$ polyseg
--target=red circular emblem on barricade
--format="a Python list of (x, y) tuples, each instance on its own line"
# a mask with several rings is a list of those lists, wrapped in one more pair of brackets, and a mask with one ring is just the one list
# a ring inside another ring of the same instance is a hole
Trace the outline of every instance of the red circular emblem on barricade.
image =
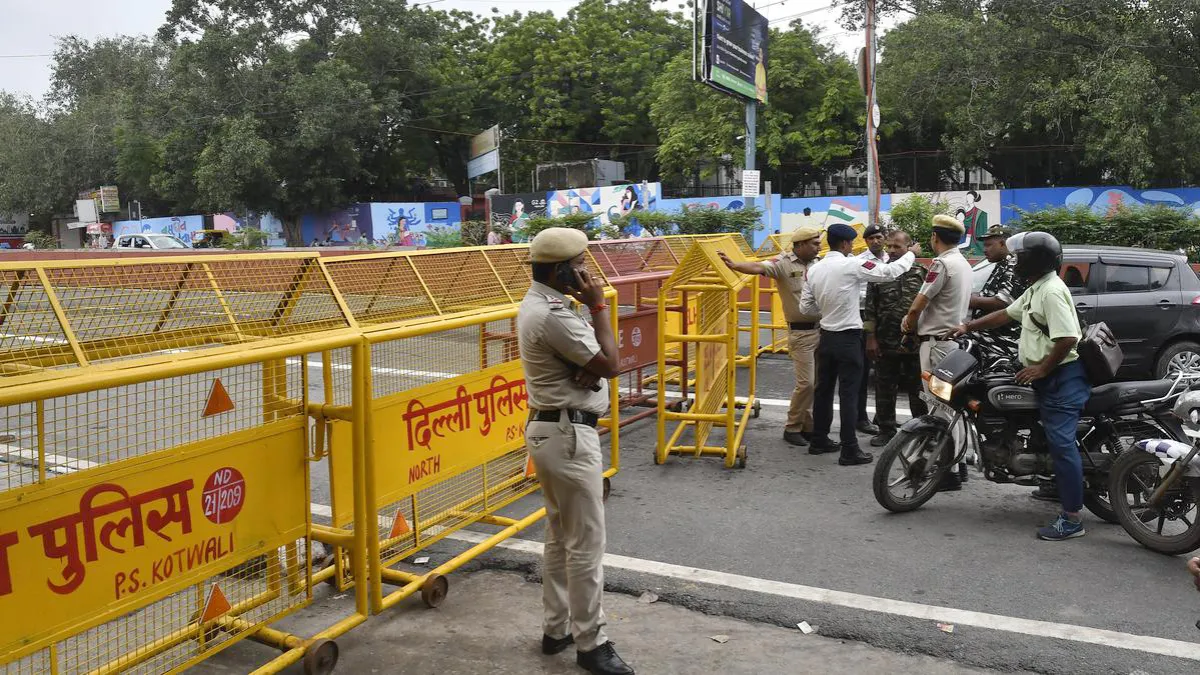
[(245, 482), (241, 472), (231, 467), (217, 469), (206, 481), (202, 493), (202, 504), (205, 517), (214, 524), (225, 524), (233, 521), (240, 512), (245, 500)]

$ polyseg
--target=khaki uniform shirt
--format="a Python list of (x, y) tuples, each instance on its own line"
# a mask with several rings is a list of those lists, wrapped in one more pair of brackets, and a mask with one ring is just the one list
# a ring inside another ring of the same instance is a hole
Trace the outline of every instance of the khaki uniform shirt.
[(920, 292), (929, 300), (918, 321), (917, 330), (918, 335), (939, 337), (960, 325), (968, 318), (972, 287), (972, 268), (959, 249), (955, 248), (944, 252), (934, 259)]
[(805, 315), (800, 309), (800, 301), (807, 279), (807, 272), (812, 263), (802, 263), (793, 253), (789, 252), (780, 255), (773, 259), (762, 263), (768, 277), (775, 281), (785, 318), (789, 323), (818, 321), (819, 317)]
[(573, 307), (573, 301), (549, 286), (534, 281), (518, 309), (517, 330), (521, 363), (525, 375), (529, 406), (535, 410), (559, 410), (568, 408), (604, 415), (609, 409), (608, 381), (599, 380), (600, 392), (582, 388), (573, 382), (573, 375), (601, 351), (591, 326)]
[[(1019, 359), (1026, 366), (1042, 363), (1052, 350), (1056, 339), (1070, 337), (1081, 339), (1082, 335), (1078, 318), (1069, 289), (1056, 273), (1051, 272), (1033, 284), (1014, 302), (1006, 310), (1009, 317), (1022, 324), (1019, 342)], [(1077, 348), (1073, 346), (1061, 363), (1070, 363), (1078, 358)], [(1049, 330), (1049, 336), (1038, 326), (1039, 322)]]

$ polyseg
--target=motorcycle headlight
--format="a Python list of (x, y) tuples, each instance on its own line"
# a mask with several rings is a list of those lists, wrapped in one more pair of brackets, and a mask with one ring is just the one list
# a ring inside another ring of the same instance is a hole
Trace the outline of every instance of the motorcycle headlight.
[(942, 401), (949, 402), (951, 398), (953, 390), (953, 385), (935, 376), (931, 376), (929, 380), (929, 385), (930, 393)]

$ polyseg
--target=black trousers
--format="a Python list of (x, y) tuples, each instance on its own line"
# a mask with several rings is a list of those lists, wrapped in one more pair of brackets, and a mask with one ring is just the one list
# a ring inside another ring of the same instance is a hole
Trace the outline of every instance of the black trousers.
[(859, 448), (856, 430), (858, 419), (858, 404), (864, 369), (864, 337), (861, 329), (833, 332), (822, 330), (816, 354), (817, 370), (817, 382), (814, 394), (814, 438), (820, 440), (827, 439), (831, 429), (833, 417), (833, 401), (835, 386), (838, 392), (840, 408), (840, 439), (844, 453), (852, 453)]

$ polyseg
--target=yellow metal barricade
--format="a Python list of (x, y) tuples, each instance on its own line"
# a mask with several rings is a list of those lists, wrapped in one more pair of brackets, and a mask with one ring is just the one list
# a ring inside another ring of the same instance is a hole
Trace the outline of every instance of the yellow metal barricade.
[[(737, 361), (739, 337), (739, 295), (748, 289), (751, 299), (758, 296), (758, 278), (753, 275), (741, 275), (728, 268), (717, 254), (723, 252), (734, 260), (746, 260), (745, 256), (732, 237), (696, 241), (676, 269), (659, 290), (659, 316), (663, 326), (659, 339), (659, 396), (656, 462), (662, 465), (670, 454), (700, 456), (723, 455), (726, 467), (745, 467), (747, 454), (742, 442), (748, 417), (758, 415), (759, 405), (755, 398), (756, 369), (753, 359), (748, 365), (748, 394), (738, 399)], [(690, 409), (685, 412), (670, 411), (666, 404), (666, 365), (664, 356), (670, 344), (695, 345), (695, 395)], [(666, 327), (669, 321), (668, 309), (677, 293), (685, 306), (694, 299), (698, 308), (695, 333), (671, 333)], [(757, 353), (758, 312), (751, 312), (750, 353)], [(709, 442), (715, 426), (723, 433), (722, 445), (714, 445)], [(685, 433), (690, 433), (690, 445), (681, 444)], [(678, 423), (668, 438), (668, 423)]]
[(308, 672), (327, 672), (336, 661), (336, 646), (326, 641), (366, 619), (366, 597), (360, 599), (357, 612), (315, 638), (301, 638), (270, 629), (268, 625), (310, 603), (307, 378), (298, 364), (306, 348), (361, 344), (360, 336), (346, 332), (308, 339), (303, 346), (290, 339), (239, 351), (218, 351), (167, 363), (80, 371), (76, 375), (0, 389), (5, 435), (0, 451), (6, 480), (0, 492), (0, 659), (6, 673), (55, 673), (178, 672), (247, 637), (308, 657)]
[[(336, 646), (328, 641), (367, 618), (367, 594), (356, 597), (356, 612), (309, 639), (272, 630), (270, 624), (310, 603), (309, 433), (305, 351), (343, 347), (364, 355), (365, 346), (313, 253), (0, 264), (5, 299), (0, 311), (0, 597), (0, 671), (19, 673), (178, 672), (247, 637), (286, 650), (281, 666), (304, 658), (307, 672), (326, 672), (336, 661)], [(351, 452), (361, 473), (365, 438), (359, 432)], [(365, 556), (358, 554), (354, 564), (365, 570)]]
[[(369, 513), (367, 532), (371, 608), (375, 613), (390, 608), (419, 591), (428, 606), (438, 606), (449, 588), (445, 575), (545, 516), (540, 507), (516, 519), (498, 515), (501, 510), (538, 489), (524, 445), (524, 429), (529, 409), (515, 336), (517, 305), (531, 284), (524, 247), (349, 257), (327, 262), (328, 271), (363, 328), (370, 349), (364, 375), (371, 400), (367, 410), (367, 479), (363, 496)], [(344, 459), (349, 431), (343, 422), (330, 421), (332, 528), (318, 528), (318, 536), (344, 537), (353, 498), (358, 496)], [(501, 531), (425, 574), (415, 575), (390, 568), (396, 563), (476, 522), (499, 527)], [(607, 429), (612, 453), (605, 480), (619, 469), (618, 391), (614, 381), (610, 383), (612, 415), (601, 422)], [(342, 589), (358, 582), (335, 555), (334, 567), (319, 576), (332, 576)], [(604, 278), (592, 259), (588, 262), (595, 275)], [(384, 585), (400, 587), (385, 595)], [(608, 291), (609, 302), (615, 305), (615, 292)], [(376, 274), (380, 267), (390, 270), (385, 276)]]

